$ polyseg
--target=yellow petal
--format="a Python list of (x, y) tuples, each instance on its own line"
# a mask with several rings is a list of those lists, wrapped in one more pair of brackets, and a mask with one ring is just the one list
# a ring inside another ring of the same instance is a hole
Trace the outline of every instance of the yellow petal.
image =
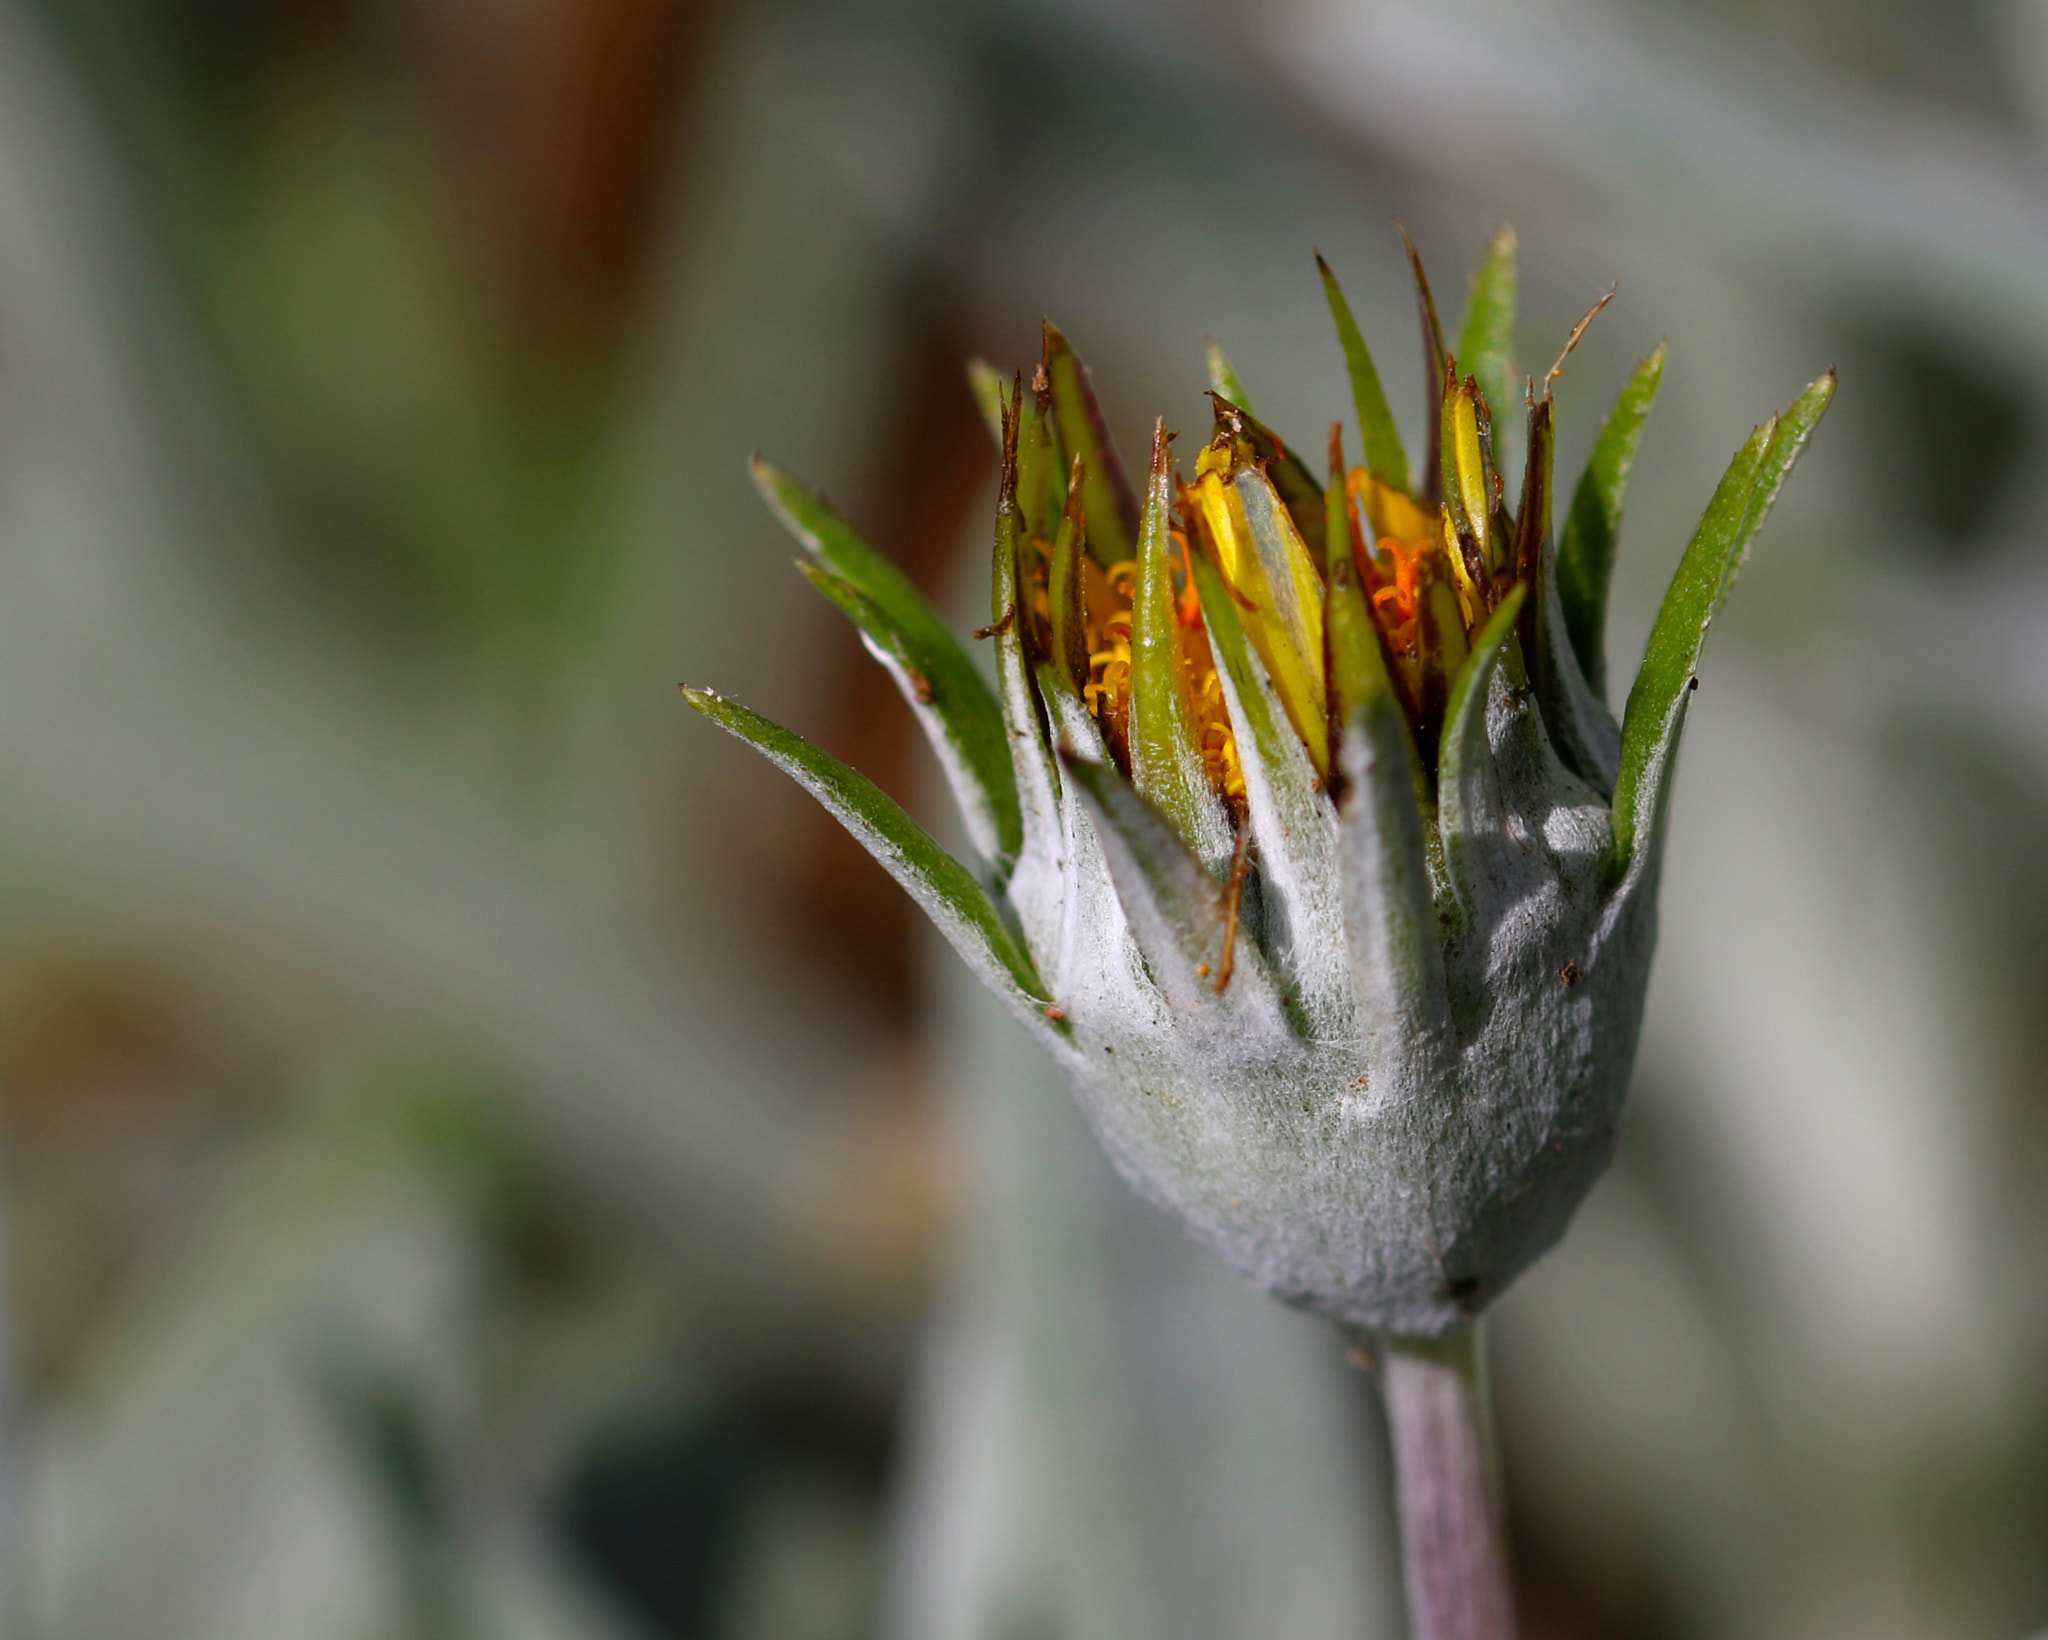
[(1246, 630), (1290, 719), (1320, 773), (1329, 772), (1323, 644), (1323, 593), (1321, 577), (1277, 491), (1256, 466), (1238, 464), (1227, 445), (1211, 445), (1198, 460), (1194, 497), (1202, 526), (1228, 582), (1240, 600)]
[(1429, 540), (1437, 528), (1430, 514), (1405, 491), (1384, 483), (1363, 467), (1351, 469), (1349, 481), (1361, 504), (1372, 529), (1374, 541), (1390, 537), (1409, 545)]

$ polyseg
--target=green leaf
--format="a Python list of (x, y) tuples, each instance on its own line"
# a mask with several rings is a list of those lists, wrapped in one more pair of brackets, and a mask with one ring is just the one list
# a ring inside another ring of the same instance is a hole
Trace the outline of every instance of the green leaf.
[(1475, 377), (1494, 416), (1501, 416), (1511, 401), (1518, 281), (1516, 236), (1511, 226), (1503, 225), (1491, 242), (1475, 275), (1456, 353), (1464, 369)]
[(1293, 991), (1309, 1032), (1317, 1036), (1347, 1035), (1351, 992), (1348, 964), (1344, 959), (1342, 891), (1333, 805), (1322, 795), (1323, 783), (1254, 650), (1219, 570), (1206, 554), (1194, 554), (1193, 571), (1233, 730), (1267, 902), (1268, 946), (1293, 981)]
[(1129, 479), (1111, 439), (1090, 376), (1062, 333), (1047, 320), (1044, 325), (1043, 367), (1049, 383), (1060, 446), (1069, 456), (1079, 455), (1085, 463), (1084, 501), (1091, 555), (1106, 568), (1132, 558), (1139, 527), (1139, 505)]
[(1604, 637), (1606, 610), (1628, 482), (1646, 419), (1660, 382), (1668, 348), (1662, 343), (1638, 365), (1600, 432), (1575, 492), (1558, 544), (1556, 584), (1563, 622), (1585, 679), (1597, 696), (1606, 696)]
[(1358, 326), (1333, 272), (1318, 252), (1316, 259), (1344, 355), (1367, 469), (1386, 484), (1405, 492), (1411, 487), (1408, 462), (1379, 377)]
[(992, 899), (967, 869), (949, 855), (889, 797), (863, 775), (767, 719), (707, 689), (685, 687), (684, 694), (690, 706), (751, 745), (811, 793), (918, 903), (978, 976), (1027, 1020), (1044, 1027), (1049, 998), (1030, 958), (1007, 929)]
[[(1001, 871), (1015, 859), (1022, 840), (1018, 793), (1006, 745), (1001, 712), (984, 678), (940, 616), (899, 570), (858, 536), (822, 499), (758, 455), (752, 463), (752, 476), (763, 497), (833, 582), (857, 595), (864, 614), (841, 602), (882, 658), (897, 657), (904, 671), (897, 681), (905, 685), (961, 800), (975, 845)], [(920, 700), (915, 678), (922, 677), (931, 699)]]
[(980, 673), (969, 670), (976, 693), (969, 703), (954, 695), (962, 680), (948, 675), (939, 658), (923, 649), (903, 628), (855, 585), (812, 563), (798, 564), (809, 581), (857, 626), (869, 651), (888, 669), (920, 724), (947, 777), (975, 849), (1001, 873), (1013, 862), (1022, 838), (1014, 778), (998, 712)]
[(1168, 817), (1186, 843), (1211, 871), (1220, 875), (1232, 854), (1232, 840), (1219, 799), (1210, 784), (1197, 739), (1171, 575), (1172, 544), (1168, 530), (1173, 508), (1172, 463), (1163, 420), (1155, 428), (1133, 591), (1128, 741), (1132, 780), (1138, 793)]
[(1624, 868), (1644, 859), (1660, 830), (1671, 769), (1706, 634), (1781, 486), (1833, 396), (1836, 383), (1832, 369), (1813, 383), (1781, 413), (1760, 426), (1731, 463), (1680, 563), (1658, 613), (1625, 710), (1614, 802), (1615, 843)]
[(1218, 342), (1212, 337), (1207, 344), (1206, 356), (1209, 385), (1212, 391), (1224, 398), (1248, 415), (1252, 413), (1248, 397), (1229, 360)]

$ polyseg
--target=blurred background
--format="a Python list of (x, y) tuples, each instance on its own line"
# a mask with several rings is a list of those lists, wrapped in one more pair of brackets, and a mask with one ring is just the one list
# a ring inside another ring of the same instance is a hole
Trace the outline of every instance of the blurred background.
[(1254, 1296), (1123, 1193), (1047, 1068), (808, 799), (681, 707), (677, 682), (712, 682), (821, 741), (944, 828), (933, 767), (884, 677), (801, 578), (743, 471), (756, 447), (820, 485), (937, 598), (971, 609), (995, 471), (959, 368), (968, 353), (1029, 368), (1045, 313), (1088, 355), (1125, 450), (1157, 415), (1200, 433), (1203, 339), (1222, 339), (1267, 420), (1308, 442), (1350, 405), (1309, 252), (1342, 274), (1413, 438), (1423, 401), (1396, 218), (1416, 235), (1447, 309), (1500, 220), (1521, 231), (1524, 359), (1541, 365), (1599, 290), (1621, 288), (1559, 387), (1567, 481), (1629, 365), (1667, 334), (1672, 359), (1638, 467), (1609, 643), (1628, 659), (1719, 470), (1753, 424), (1831, 362), (1843, 389), (1716, 633), (1685, 753), (1650, 1019), (1620, 1159), (1564, 1242), (1498, 1309), (1495, 1372), (1529, 1637), (2020, 1640), (2048, 1622), (2048, 10), (2023, 0), (0, 0), (0, 1547), (7, 1632), (44, 1640), (1228, 1640), (1399, 1635), (1378, 1408), (1319, 1326)]

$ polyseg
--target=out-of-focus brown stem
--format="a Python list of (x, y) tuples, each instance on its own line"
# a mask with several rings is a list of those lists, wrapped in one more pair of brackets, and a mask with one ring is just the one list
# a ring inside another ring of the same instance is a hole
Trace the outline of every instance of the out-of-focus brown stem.
[(1440, 1339), (1381, 1337), (1382, 1382), (1392, 1442), (1412, 1640), (1513, 1640), (1515, 1626), (1478, 1323), (1466, 1323)]

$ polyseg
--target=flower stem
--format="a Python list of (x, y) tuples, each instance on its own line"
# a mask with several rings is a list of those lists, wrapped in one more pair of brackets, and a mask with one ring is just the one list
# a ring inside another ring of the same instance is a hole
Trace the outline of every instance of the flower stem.
[(1515, 1627), (1479, 1322), (1466, 1322), (1440, 1338), (1381, 1336), (1382, 1384), (1391, 1435), (1412, 1640), (1512, 1640)]

